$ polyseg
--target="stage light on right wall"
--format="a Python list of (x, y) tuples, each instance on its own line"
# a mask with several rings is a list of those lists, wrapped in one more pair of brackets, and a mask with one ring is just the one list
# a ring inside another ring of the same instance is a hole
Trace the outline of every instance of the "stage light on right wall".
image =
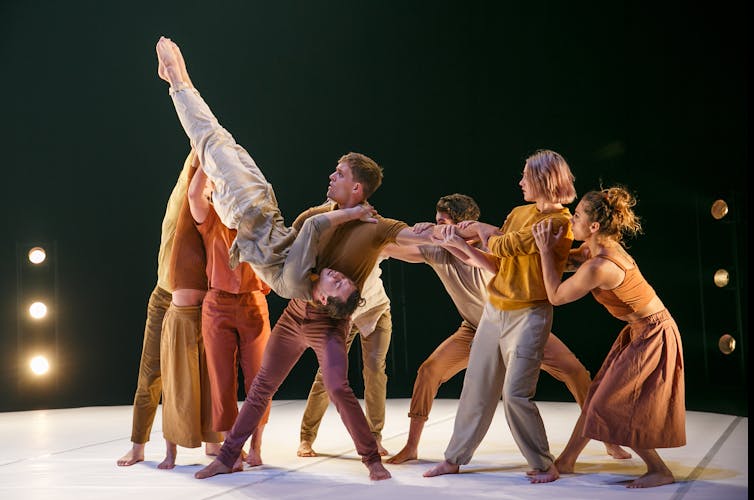
[(715, 284), (718, 288), (722, 288), (726, 286), (730, 283), (730, 273), (725, 269), (718, 269), (714, 274), (713, 280)]
[(716, 199), (718, 200), (714, 201), (711, 207), (711, 211), (712, 217), (718, 220), (722, 219), (724, 217), (728, 214), (728, 205), (725, 201), (721, 199)]
[(725, 334), (720, 337), (718, 344), (719, 349), (723, 354), (728, 355), (734, 351), (736, 347), (736, 341), (730, 334)]

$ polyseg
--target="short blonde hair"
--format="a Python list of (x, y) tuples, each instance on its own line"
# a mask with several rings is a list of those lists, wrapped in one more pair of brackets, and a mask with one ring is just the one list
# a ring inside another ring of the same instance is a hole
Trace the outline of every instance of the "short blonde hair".
[(566, 160), (559, 153), (549, 150), (543, 149), (537, 151), (526, 159), (527, 168), (524, 174), (531, 185), (538, 194), (546, 197), (550, 202), (567, 204), (572, 202), (576, 197), (576, 192), (574, 184), (575, 179)]

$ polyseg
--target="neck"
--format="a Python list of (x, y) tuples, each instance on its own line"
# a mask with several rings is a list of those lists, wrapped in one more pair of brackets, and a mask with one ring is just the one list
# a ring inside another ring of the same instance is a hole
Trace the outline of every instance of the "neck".
[(563, 206), (561, 203), (556, 203), (545, 200), (537, 200), (536, 205), (537, 209), (542, 213), (548, 213), (562, 210)]

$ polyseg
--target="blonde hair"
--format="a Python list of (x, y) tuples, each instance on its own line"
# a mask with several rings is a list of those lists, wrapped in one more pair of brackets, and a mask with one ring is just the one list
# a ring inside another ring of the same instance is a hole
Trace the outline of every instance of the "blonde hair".
[(537, 151), (527, 158), (524, 176), (538, 194), (546, 197), (550, 202), (567, 204), (572, 202), (576, 197), (576, 192), (574, 184), (575, 179), (566, 160), (559, 154), (550, 150), (543, 149)]

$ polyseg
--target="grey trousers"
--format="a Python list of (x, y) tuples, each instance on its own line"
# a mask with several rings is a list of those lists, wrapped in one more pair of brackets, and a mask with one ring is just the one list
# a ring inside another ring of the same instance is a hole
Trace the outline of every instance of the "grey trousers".
[(552, 306), (548, 304), (510, 311), (500, 311), (487, 302), (473, 341), (455, 421), (453, 434), (445, 453), (446, 461), (458, 465), (467, 464), (489, 429), (496, 408), (501, 395), (507, 421), (514, 440), (532, 469), (547, 470), (553, 464), (554, 458), (551, 453), (543, 423), (537, 407), (533, 400), (538, 380), (544, 347), (550, 333), (552, 322)]

